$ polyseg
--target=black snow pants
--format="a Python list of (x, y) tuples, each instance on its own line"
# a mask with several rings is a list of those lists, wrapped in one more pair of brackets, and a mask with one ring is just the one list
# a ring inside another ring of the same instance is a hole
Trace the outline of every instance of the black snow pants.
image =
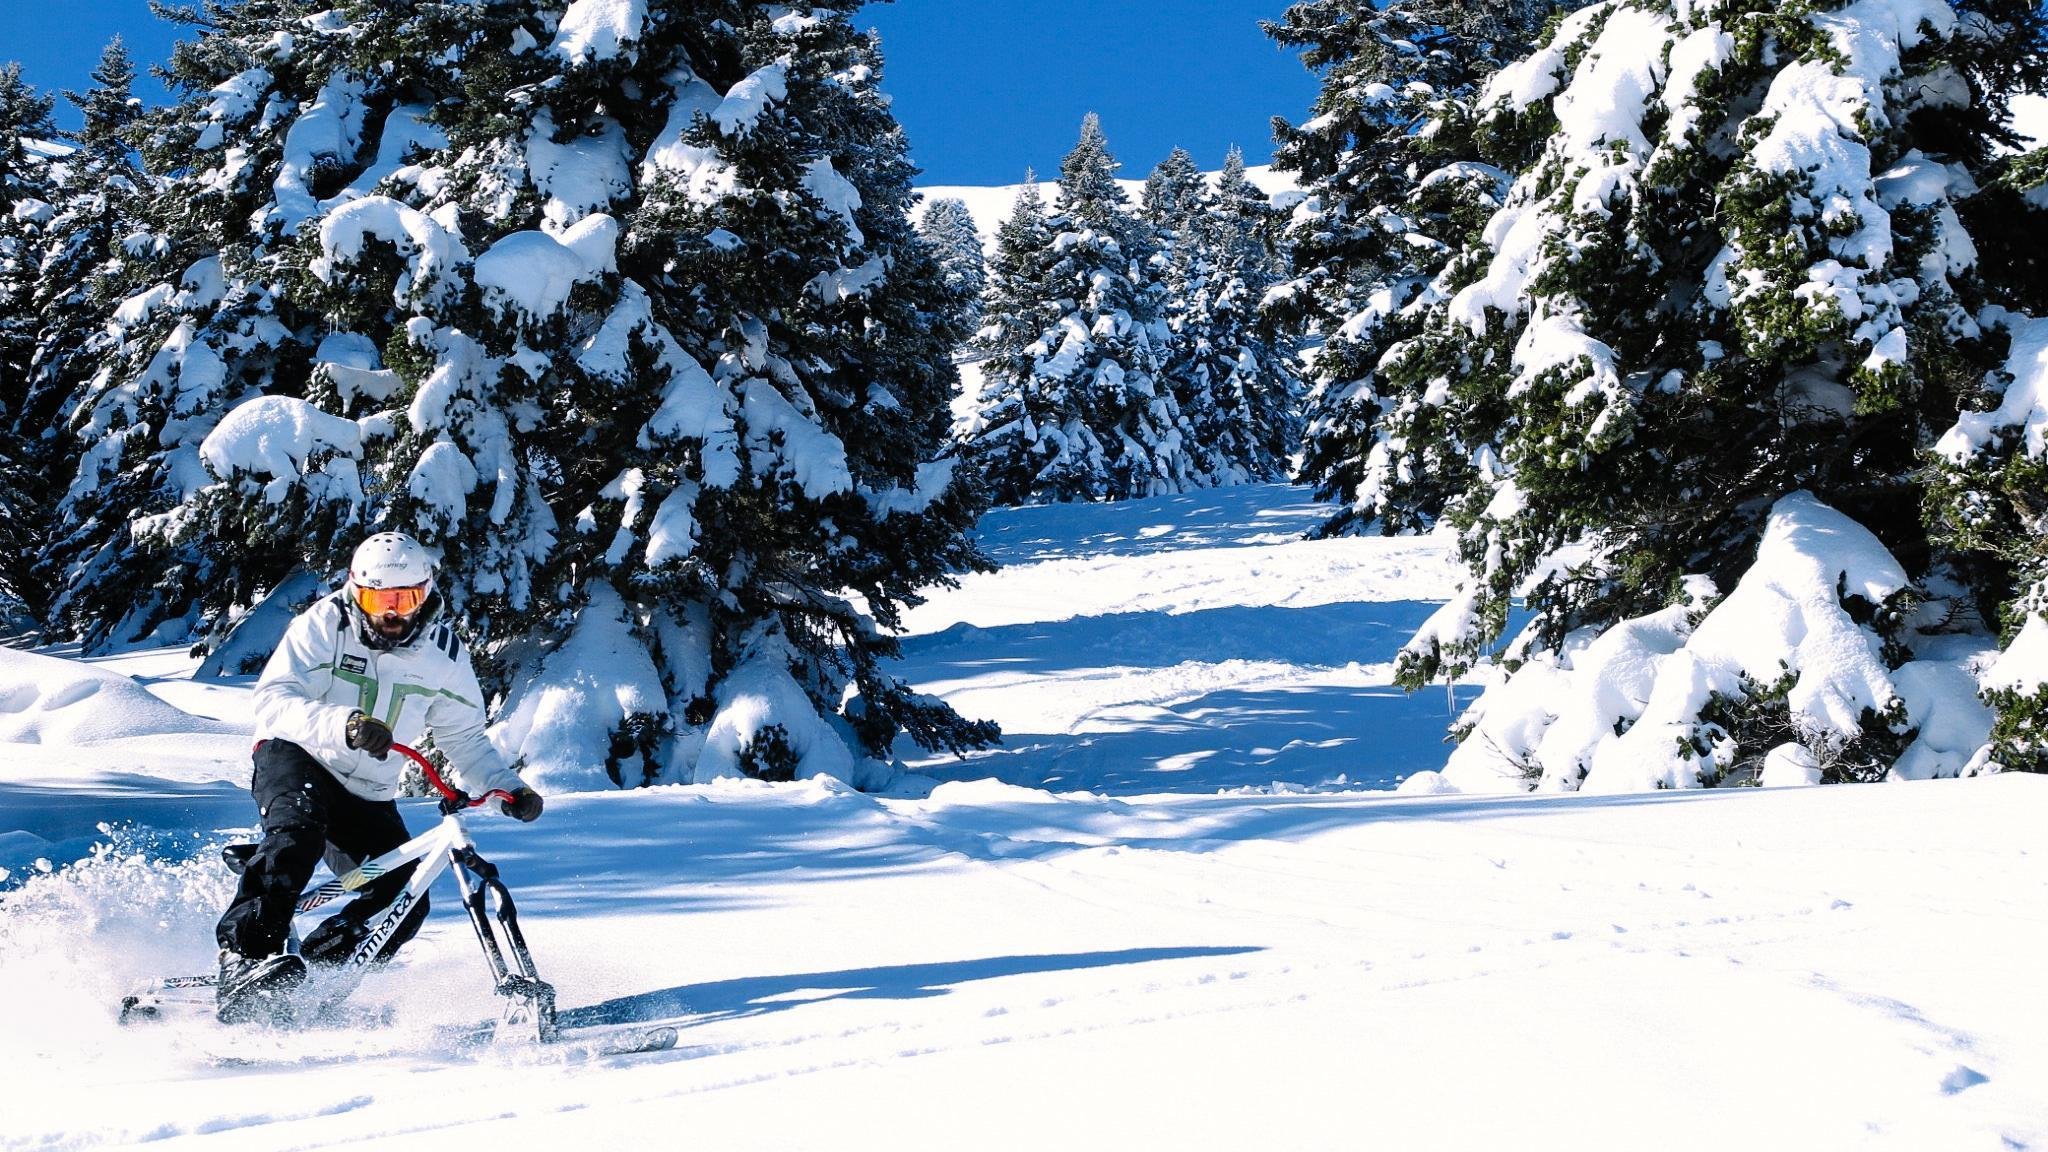
[[(261, 815), (262, 841), (243, 871), (235, 897), (216, 927), (219, 947), (245, 958), (263, 958), (284, 951), (297, 899), (323, 858), (337, 877), (410, 839), (395, 802), (366, 800), (350, 792), (312, 756), (294, 742), (272, 739), (256, 746), (251, 790)], [(350, 901), (311, 932), (301, 944), (301, 954), (310, 963), (342, 963), (407, 884), (415, 866), (409, 864), (360, 889)], [(423, 896), (377, 955), (385, 961), (417, 933), (429, 908)]]

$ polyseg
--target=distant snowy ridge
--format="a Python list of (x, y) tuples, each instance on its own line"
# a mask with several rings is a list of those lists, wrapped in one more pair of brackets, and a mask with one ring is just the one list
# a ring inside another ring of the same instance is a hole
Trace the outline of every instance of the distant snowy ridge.
[[(1017, 195), (1026, 185), (1019, 183), (999, 186), (941, 185), (915, 188), (922, 202), (913, 214), (921, 214), (924, 206), (941, 199), (957, 199), (965, 204), (986, 247), (992, 247), (996, 228), (1011, 215)], [(1268, 165), (1245, 168), (1246, 178), (1278, 202), (1299, 194), (1299, 186), (1293, 174), (1277, 171)], [(1057, 210), (1061, 195), (1056, 173), (1039, 181), (1039, 188), (1049, 211)], [(1142, 204), (1144, 180), (1117, 180), (1133, 204)], [(1213, 188), (1221, 172), (1213, 171), (1204, 174)]]

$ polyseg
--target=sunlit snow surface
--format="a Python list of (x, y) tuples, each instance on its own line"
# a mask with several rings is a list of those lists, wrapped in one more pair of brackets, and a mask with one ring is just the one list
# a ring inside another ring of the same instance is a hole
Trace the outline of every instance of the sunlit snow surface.
[[(529, 937), (570, 1023), (673, 1021), (682, 1035), (674, 1052), (613, 1060), (516, 1046), (463, 1050), (444, 1029), (493, 1014), (475, 944), (447, 892), (394, 972), (371, 980), (340, 1025), (290, 1036), (191, 1022), (124, 1031), (113, 1022), (117, 997), (137, 978), (210, 966), (210, 926), (229, 887), (212, 847), (246, 833), (246, 683), (192, 685), (181, 651), (100, 662), (182, 708), (226, 721), (179, 727), (114, 683), (45, 664), (46, 684), (0, 683), (14, 726), (1, 756), (0, 1017), (0, 1147), (503, 1149), (593, 1147), (972, 1149), (2015, 1149), (2048, 1147), (2048, 1009), (2028, 962), (2048, 948), (2048, 779), (2008, 777), (1893, 785), (1600, 796), (1429, 797), (1340, 790), (1325, 774), (1441, 761), (1442, 697), (1363, 708), (1343, 694), (1380, 692), (1405, 620), (1448, 595), (1446, 556), (1428, 541), (1296, 542), (1315, 515), (1294, 490), (1267, 488), (1091, 508), (1028, 509), (991, 516), (985, 537), (1010, 567), (914, 611), (902, 674), (975, 713), (1011, 716), (1008, 748), (878, 798), (822, 781), (553, 796), (537, 825), (480, 817), (473, 830), (518, 894)], [(1052, 791), (981, 779), (981, 770), (1072, 775)], [(1256, 753), (1257, 741), (1341, 740), (1322, 752)]]
[(1257, 786), (1391, 788), (1404, 775), (1442, 765), (1451, 700), (1445, 689), (1411, 696), (1391, 684), (1391, 659), (1459, 578), (1449, 542), (1439, 539), (1302, 540), (1329, 512), (1299, 488), (1254, 486), (1099, 506), (1055, 505), (998, 511), (983, 519), (982, 536), (1001, 572), (965, 577), (961, 589), (908, 613), (901, 675), (969, 715), (996, 719), (1005, 729), (1004, 748), (958, 761), (898, 748), (921, 771), (942, 779), (995, 777), (1014, 784), (1123, 793)]

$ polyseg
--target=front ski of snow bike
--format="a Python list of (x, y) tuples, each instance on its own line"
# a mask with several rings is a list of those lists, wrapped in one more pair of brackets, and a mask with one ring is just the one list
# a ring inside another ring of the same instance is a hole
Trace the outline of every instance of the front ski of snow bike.
[[(518, 921), (516, 906), (507, 887), (500, 880), (496, 866), (476, 853), (473, 847), (465, 847), (454, 856), (464, 894), (464, 908), (493, 974), (495, 992), (505, 1000), (497, 1035), (530, 1035), (541, 1043), (552, 1042), (558, 1037), (555, 988), (539, 978)], [(496, 929), (489, 918), (487, 896), (496, 903)]]

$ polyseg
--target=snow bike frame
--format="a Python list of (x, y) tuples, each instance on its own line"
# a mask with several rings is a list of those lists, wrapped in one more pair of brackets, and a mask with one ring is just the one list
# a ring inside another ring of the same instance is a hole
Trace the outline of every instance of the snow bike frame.
[[(531, 1028), (543, 1043), (556, 1039), (555, 988), (540, 979), (518, 922), (516, 906), (495, 865), (478, 854), (460, 815), (495, 800), (513, 804), (515, 797), (498, 788), (474, 799), (447, 784), (426, 757), (407, 745), (394, 743), (391, 750), (414, 762), (440, 795), (440, 823), (396, 848), (300, 895), (294, 914), (305, 913), (354, 892), (407, 865), (416, 865), (405, 887), (325, 984), (324, 1004), (331, 1006), (350, 994), (413, 907), (421, 901), (443, 871), (453, 869), (464, 908), (492, 972), (495, 993), (507, 999), (500, 1030)], [(497, 929), (492, 928), (489, 902), (495, 901)]]
[[(507, 1000), (500, 1022), (478, 1032), (487, 1036), (529, 1035), (548, 1043), (562, 1036), (556, 1020), (556, 990), (539, 978), (518, 922), (516, 907), (495, 866), (478, 854), (460, 815), (492, 801), (515, 802), (512, 794), (498, 789), (474, 799), (449, 786), (424, 756), (401, 743), (391, 749), (412, 761), (441, 795), (439, 824), (392, 850), (301, 894), (294, 905), (295, 917), (360, 890), (403, 867), (415, 867), (405, 887), (339, 965), (323, 965), (308, 990), (312, 1019), (339, 1005), (357, 987), (381, 951), (445, 869), (454, 871), (464, 908), (492, 972), (495, 992)], [(197, 994), (206, 994), (209, 1005), (218, 982), (215, 975), (167, 977), (122, 1000), (120, 1022), (158, 1019), (165, 999), (190, 1003)], [(231, 871), (241, 873), (258, 845), (236, 844), (222, 849), (222, 858)], [(288, 950), (299, 951), (296, 928), (291, 931)], [(489, 903), (497, 905), (497, 929), (490, 924)], [(665, 1038), (673, 1044), (673, 1030)]]
[[(413, 761), (441, 795), (439, 824), (398, 847), (300, 895), (293, 914), (310, 911), (359, 890), (402, 866), (416, 867), (404, 889), (341, 963), (316, 974), (307, 986), (313, 1020), (340, 1004), (360, 982), (375, 958), (444, 869), (452, 869), (463, 898), (462, 903), (491, 970), (496, 993), (507, 1000), (499, 1021), (460, 1032), (464, 1043), (531, 1038), (543, 1043), (580, 1043), (593, 1056), (609, 1056), (666, 1051), (677, 1045), (678, 1031), (674, 1025), (586, 1024), (563, 1029), (557, 1022), (555, 988), (539, 978), (518, 922), (516, 907), (495, 866), (478, 854), (463, 824), (462, 813), (493, 801), (514, 802), (512, 794), (498, 789), (474, 799), (448, 786), (428, 760), (410, 747), (394, 743), (393, 750)], [(164, 977), (122, 1000), (119, 1020), (124, 1024), (161, 1018), (166, 1004), (203, 1004), (213, 1009), (218, 978), (214, 975)], [(238, 874), (257, 845), (239, 844), (222, 849), (223, 861)], [(491, 924), (490, 903), (496, 903), (496, 928)], [(295, 929), (288, 947), (298, 951)]]

